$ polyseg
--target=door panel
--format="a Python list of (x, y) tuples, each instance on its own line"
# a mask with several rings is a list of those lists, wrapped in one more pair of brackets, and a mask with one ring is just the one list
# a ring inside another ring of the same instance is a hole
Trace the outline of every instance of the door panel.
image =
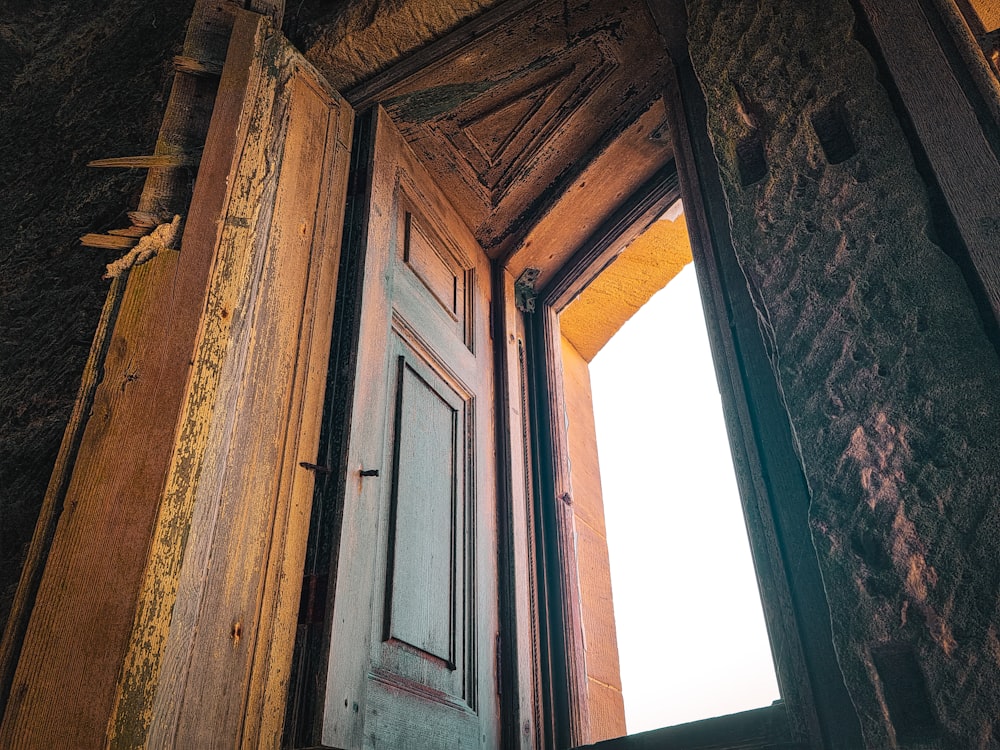
[(347, 453), (347, 471), (333, 607), (321, 735), (322, 744), (342, 748), (371, 747), (493, 747), (498, 746), (495, 643), (497, 626), (495, 492), (492, 410), (493, 387), (489, 321), (489, 266), (486, 256), (384, 114), (375, 115), (375, 139), (356, 370)]
[[(463, 596), (466, 582), (461, 561), (468, 546), (465, 521), (465, 474), (462, 459), (467, 450), (465, 436), (469, 396), (456, 392), (433, 367), (394, 335), (397, 352), (395, 413), (384, 605), (383, 660), (398, 661), (400, 674), (408, 671), (406, 664), (418, 658), (412, 678), (429, 683), (444, 679), (439, 687), (446, 691), (463, 651), (462, 626), (465, 619)], [(426, 672), (430, 670), (444, 673), (436, 679)]]

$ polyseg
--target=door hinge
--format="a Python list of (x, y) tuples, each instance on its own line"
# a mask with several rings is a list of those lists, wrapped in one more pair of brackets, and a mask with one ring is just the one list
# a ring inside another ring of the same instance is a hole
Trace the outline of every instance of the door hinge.
[(528, 267), (517, 278), (514, 285), (515, 305), (521, 312), (529, 313), (534, 312), (537, 293), (535, 286), (540, 273), (540, 269)]
[(304, 576), (300, 603), (298, 623), (302, 625), (311, 625), (324, 622), (326, 614), (327, 598), (327, 588), (328, 576), (324, 574), (308, 574)]

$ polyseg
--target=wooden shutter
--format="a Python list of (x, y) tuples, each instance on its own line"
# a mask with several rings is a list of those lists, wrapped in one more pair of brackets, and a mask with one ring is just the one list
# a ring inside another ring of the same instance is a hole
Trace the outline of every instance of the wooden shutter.
[(110, 729), (114, 746), (278, 746), (298, 607), (314, 473), (302, 464), (315, 461), (328, 361), (353, 116), (348, 105), (263, 17), (241, 12), (234, 28), (182, 248), (211, 248), (206, 297), (141, 598)]

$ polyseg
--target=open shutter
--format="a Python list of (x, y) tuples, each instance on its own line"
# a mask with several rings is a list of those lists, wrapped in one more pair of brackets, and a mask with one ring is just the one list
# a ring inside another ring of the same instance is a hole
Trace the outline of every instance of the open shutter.
[(305, 464), (315, 462), (329, 353), (353, 117), (350, 107), (263, 17), (241, 11), (234, 27), (181, 252), (210, 252), (204, 260), (206, 294), (164, 494), (110, 732), (114, 746), (278, 746), (297, 615), (314, 474)]

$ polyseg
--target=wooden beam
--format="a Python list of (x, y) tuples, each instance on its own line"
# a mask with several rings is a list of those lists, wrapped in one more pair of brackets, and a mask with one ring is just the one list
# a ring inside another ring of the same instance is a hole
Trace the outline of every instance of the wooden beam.
[(939, 43), (921, 4), (915, 0), (859, 0), (863, 9), (950, 211), (954, 218), (996, 320), (1000, 320), (1000, 256), (997, 252), (997, 238), (1000, 228), (997, 207), (1000, 203), (1000, 163), (974, 107), (965, 94), (946, 53)]

